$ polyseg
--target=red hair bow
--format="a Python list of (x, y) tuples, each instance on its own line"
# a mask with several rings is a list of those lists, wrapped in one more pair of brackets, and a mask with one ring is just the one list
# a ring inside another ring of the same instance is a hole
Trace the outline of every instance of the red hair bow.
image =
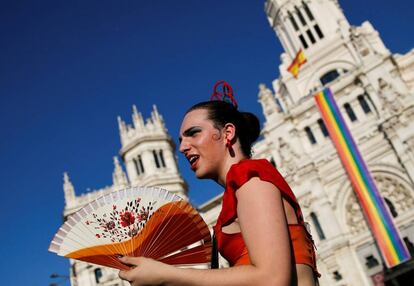
[(216, 100), (220, 101), (224, 101), (231, 104), (237, 109), (238, 105), (233, 95), (233, 90), (230, 84), (223, 80), (219, 80), (214, 86), (213, 93), (210, 98), (210, 101)]

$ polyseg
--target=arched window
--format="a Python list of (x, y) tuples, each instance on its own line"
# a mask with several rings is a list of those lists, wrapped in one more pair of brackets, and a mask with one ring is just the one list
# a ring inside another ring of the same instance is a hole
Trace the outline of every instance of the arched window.
[(339, 77), (340, 75), (338, 71), (336, 70), (332, 70), (326, 73), (320, 78), (320, 83), (321, 81), (322, 85), (326, 85), (328, 83), (333, 81)]
[(314, 136), (312, 131), (310, 127), (305, 127), (305, 131), (309, 140), (312, 145), (317, 143), (316, 138)]
[(384, 200), (386, 203), (389, 209), (391, 214), (394, 217), (392, 218), (396, 218), (398, 216), (398, 212), (396, 211), (395, 207), (391, 201), (387, 198), (384, 198)]
[(346, 112), (347, 113), (349, 118), (350, 118), (351, 122), (353, 122), (357, 120), (357, 118), (352, 108), (349, 103), (345, 103), (344, 106), (344, 108)]
[(324, 137), (328, 137), (329, 135), (329, 133), (322, 119), (318, 119), (317, 121), (320, 128), (324, 136)]
[(367, 101), (366, 100), (365, 95), (359, 95), (357, 98), (361, 107), (366, 114), (371, 112), (371, 109)]
[(100, 280), (102, 277), (103, 276), (101, 268), (97, 268), (94, 270), (95, 280), (98, 285), (100, 282)]
[(313, 225), (314, 225), (317, 232), (318, 236), (320, 239), (320, 240), (324, 240), (326, 238), (323, 231), (316, 214), (312, 212), (310, 215)]

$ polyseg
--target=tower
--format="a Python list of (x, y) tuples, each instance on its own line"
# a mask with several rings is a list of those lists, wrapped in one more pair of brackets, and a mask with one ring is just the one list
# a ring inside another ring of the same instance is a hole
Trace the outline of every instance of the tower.
[[(321, 285), (371, 285), (378, 275), (384, 275), (380, 256), (360, 208), (356, 197), (315, 103), (314, 94), (328, 86), (332, 91), (348, 126), (376, 182), (380, 192), (394, 216), (394, 220), (407, 246), (414, 241), (414, 219), (403, 219), (408, 215), (414, 216), (414, 189), (413, 182), (414, 160), (412, 156), (414, 131), (414, 90), (411, 86), (414, 57), (409, 54), (402, 56), (394, 55), (385, 47), (378, 33), (368, 21), (358, 26), (350, 25), (336, 0), (268, 0), (265, 4), (265, 11), (271, 26), (280, 40), (284, 50), (279, 68), (279, 76), (272, 82), (273, 92), (262, 85), (259, 90), (259, 98), (266, 120), (262, 132), (265, 139), (256, 145), (255, 156), (268, 158), (282, 171), (298, 198), (306, 220), (310, 222), (314, 238), (318, 247), (319, 258), (318, 263), (322, 274)], [(300, 69), (297, 79), (287, 71), (299, 50), (303, 51), (307, 61)]]
[(134, 104), (132, 118), (132, 125), (127, 124), (118, 116), (118, 120), (121, 142), (120, 156), (124, 161), (131, 185), (159, 186), (177, 194), (186, 197), (187, 195), (187, 187), (178, 170), (175, 154), (175, 145), (167, 130), (163, 119), (154, 104), (151, 116), (145, 123), (143, 117)]

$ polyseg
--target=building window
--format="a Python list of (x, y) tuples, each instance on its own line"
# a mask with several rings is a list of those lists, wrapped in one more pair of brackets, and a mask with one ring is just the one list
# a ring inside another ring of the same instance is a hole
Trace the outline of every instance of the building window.
[(137, 175), (139, 175), (145, 172), (144, 168), (143, 163), (141, 157), (141, 155), (138, 155), (137, 159), (134, 158), (133, 161), (136, 169)]
[(164, 158), (162, 149), (161, 148), (158, 152), (155, 150), (153, 150), (153, 155), (156, 167), (159, 168), (165, 168), (166, 166)]
[(314, 19), (314, 17), (309, 8), (307, 4), (303, 1), (302, 2), (303, 6), (307, 16), (310, 21), (313, 21)]
[(154, 149), (153, 151), (153, 155), (155, 163), (157, 168), (160, 168), (161, 167), (159, 162), (157, 153)]
[(342, 280), (343, 277), (342, 276), (339, 271), (334, 271), (333, 273), (333, 277), (335, 281), (339, 281)]
[(295, 10), (297, 14), (302, 25), (305, 26), (306, 24), (305, 18), (303, 16), (299, 8), (297, 7), (295, 7)]
[(398, 216), (398, 212), (396, 211), (395, 207), (391, 201), (387, 198), (384, 198), (384, 200), (386, 203), (390, 212), (394, 219), (395, 218)]
[(365, 260), (365, 264), (368, 269), (374, 268), (375, 267), (379, 265), (379, 264), (378, 260), (372, 255), (370, 255), (364, 258), (367, 260)]
[(316, 138), (314, 136), (312, 131), (310, 127), (305, 127), (305, 131), (309, 140), (312, 145), (317, 143)]
[(308, 37), (310, 40), (312, 44), (316, 43), (316, 41), (310, 29), (306, 30), (306, 32), (308, 36)]
[(314, 225), (317, 232), (318, 236), (320, 239), (320, 240), (324, 240), (326, 238), (323, 231), (316, 214), (312, 212), (310, 215), (313, 225)]
[(350, 118), (351, 122), (353, 122), (357, 120), (357, 118), (352, 108), (349, 103), (345, 103), (344, 106), (344, 108), (346, 112), (348, 114), (349, 120)]
[(289, 11), (288, 16), (289, 18), (293, 27), (294, 27), (295, 31), (298, 31), (299, 29), (299, 28), (296, 21), (291, 13)]
[(406, 245), (408, 250), (412, 257), (414, 256), (414, 244), (410, 241), (408, 237), (404, 237), (403, 239), (405, 244)]
[(299, 38), (303, 47), (306, 49), (309, 47), (303, 35), (301, 35), (303, 34), (299, 35)]
[(313, 45), (318, 41), (317, 37), (322, 40), (323, 34), (320, 28), (317, 23), (313, 14), (308, 5), (302, 0), (301, 6), (295, 6), (291, 12), (288, 12), (288, 17), (298, 37), (301, 44), (302, 48), (306, 49)]
[(365, 95), (359, 95), (357, 98), (360, 105), (362, 109), (366, 114), (371, 112), (371, 108), (369, 106), (368, 102), (366, 100)]
[(103, 276), (101, 268), (97, 268), (94, 270), (95, 280), (97, 284), (99, 284), (102, 277)]
[(163, 154), (163, 150), (161, 150), (163, 149), (159, 150), (159, 156), (161, 163), (162, 167), (166, 167), (166, 166)]
[(316, 24), (315, 23), (314, 28), (319, 38), (322, 39), (324, 36), (318, 24)]
[(339, 77), (340, 75), (338, 71), (336, 70), (332, 70), (326, 73), (320, 78), (320, 83), (321, 81), (322, 85), (325, 85), (333, 81)]
[(276, 167), (276, 165), (275, 161), (273, 157), (272, 156), (269, 160), (270, 163), (275, 167)]
[(324, 123), (322, 119), (318, 119), (317, 121), (320, 128), (324, 137), (329, 137), (329, 133), (327, 129), (325, 124)]
[(134, 158), (133, 161), (137, 174), (138, 175), (140, 175), (140, 171), (137, 160)]
[(138, 155), (138, 161), (141, 172), (142, 173), (146, 172), (145, 171), (142, 160), (141, 155)]

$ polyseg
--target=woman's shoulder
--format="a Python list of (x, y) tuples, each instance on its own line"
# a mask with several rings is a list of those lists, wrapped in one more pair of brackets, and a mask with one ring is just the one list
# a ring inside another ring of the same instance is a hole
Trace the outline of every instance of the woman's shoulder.
[(232, 165), (227, 175), (226, 183), (228, 188), (234, 191), (236, 191), (247, 182), (254, 177), (258, 177), (260, 180), (272, 183), (274, 185), (281, 191), (283, 196), (287, 198), (294, 203), (296, 203), (296, 199), (290, 187), (283, 177), (279, 172), (268, 160), (264, 159), (250, 159), (246, 160), (243, 160), (236, 164)]
[(227, 175), (226, 181), (228, 186), (236, 190), (249, 180), (254, 177), (258, 177), (262, 180), (268, 181), (272, 181), (277, 177), (281, 177), (276, 169), (268, 160), (264, 159), (246, 159), (232, 165)]

